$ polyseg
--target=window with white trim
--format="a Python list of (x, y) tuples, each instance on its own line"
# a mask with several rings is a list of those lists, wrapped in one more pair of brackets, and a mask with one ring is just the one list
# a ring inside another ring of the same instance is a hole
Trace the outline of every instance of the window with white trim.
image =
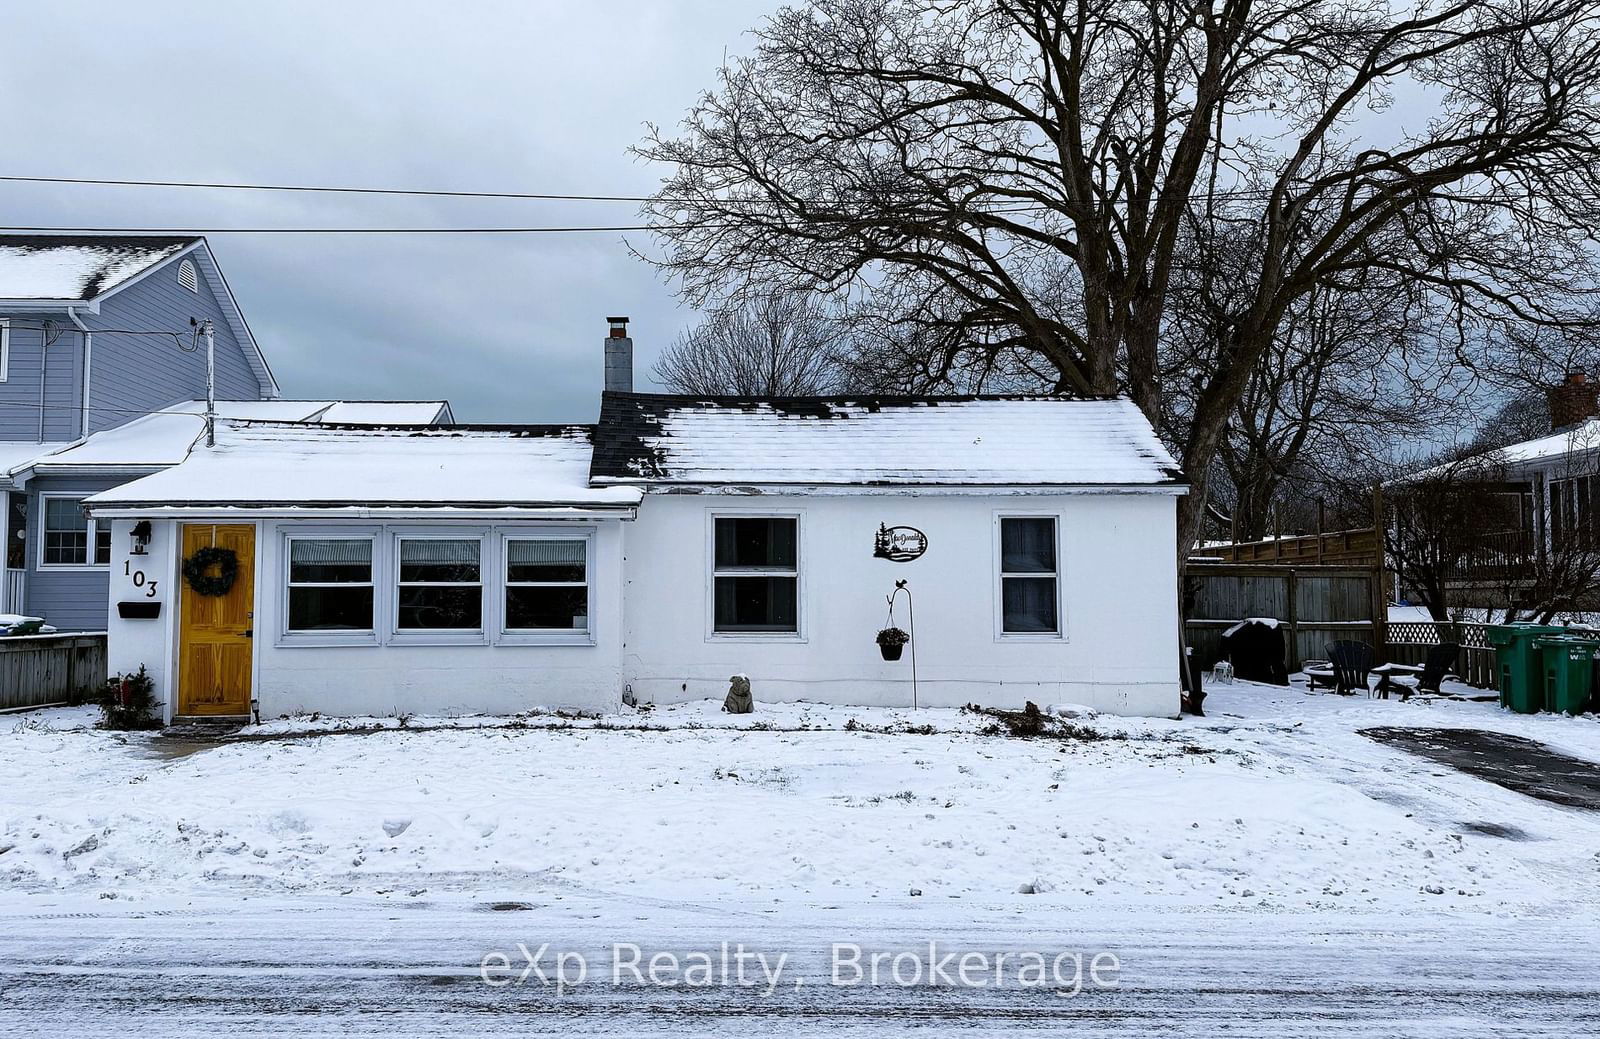
[(312, 632), (325, 634), (354, 633), (371, 634), (375, 629), (374, 538), (366, 536), (357, 538), (335, 537), (292, 537), (288, 539), (288, 581), (287, 631), (294, 633)]
[[(43, 514), (40, 567), (104, 566), (109, 564), (111, 552), (110, 525), (102, 526), (86, 516), (81, 497), (41, 497), (41, 506)], [(90, 558), (91, 546), (93, 554), (92, 563)]]
[(1009, 635), (1055, 635), (1060, 633), (1057, 534), (1056, 517), (1004, 516), (999, 518), (1000, 530), (999, 572), (1001, 609), (1001, 633)]
[(510, 537), (505, 542), (504, 629), (514, 632), (554, 632), (583, 633), (589, 631), (589, 594), (588, 539), (576, 537), (556, 538)]
[(798, 517), (718, 516), (713, 518), (713, 632), (721, 634), (773, 633), (799, 634), (799, 592)]
[(10, 319), (0, 318), (0, 382), (7, 382), (9, 371), (10, 337)]
[(464, 538), (403, 536), (397, 539), (397, 595), (396, 632), (422, 631), (482, 631), (483, 625), (482, 539), (478, 537)]

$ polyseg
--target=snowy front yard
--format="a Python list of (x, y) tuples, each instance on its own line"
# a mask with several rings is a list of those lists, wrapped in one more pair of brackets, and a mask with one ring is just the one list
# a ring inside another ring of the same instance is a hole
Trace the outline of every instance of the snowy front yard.
[[(1484, 912), (1593, 911), (1600, 898), (1600, 816), (1536, 801), (1370, 741), (1356, 731), (1369, 725), (1474, 726), (1525, 735), (1600, 761), (1600, 725), (1594, 718), (1512, 717), (1485, 703), (1369, 701), (1242, 684), (1213, 688), (1207, 720), (1091, 720), (1094, 738), (1021, 740), (979, 733), (988, 720), (949, 710), (900, 711), (796, 705), (760, 706), (756, 715), (729, 719), (708, 703), (577, 723), (554, 720), (410, 720), (409, 731), (292, 736), (306, 721), (270, 723), (252, 731), (277, 738), (208, 746), (91, 730), (88, 710), (38, 712), (0, 721), (0, 892), (66, 892), (112, 898), (289, 891), (405, 898), (523, 899), (558, 893), (761, 903), (926, 899), (1082, 901), (1392, 911), (1451, 909)], [(463, 727), (415, 732), (428, 723)]]

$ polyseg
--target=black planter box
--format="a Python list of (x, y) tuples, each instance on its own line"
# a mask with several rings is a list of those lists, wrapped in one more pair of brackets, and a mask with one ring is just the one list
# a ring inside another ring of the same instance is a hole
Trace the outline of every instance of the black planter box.
[(159, 617), (161, 606), (160, 601), (124, 601), (118, 603), (118, 613), (121, 618), (128, 619), (153, 619)]

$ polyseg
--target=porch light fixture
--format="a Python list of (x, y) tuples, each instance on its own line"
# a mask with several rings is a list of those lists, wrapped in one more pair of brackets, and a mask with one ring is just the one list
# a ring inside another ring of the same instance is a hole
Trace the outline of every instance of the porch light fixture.
[(142, 555), (147, 554), (147, 547), (152, 537), (152, 523), (148, 520), (140, 520), (132, 529), (131, 534), (134, 544), (131, 554), (136, 555)]

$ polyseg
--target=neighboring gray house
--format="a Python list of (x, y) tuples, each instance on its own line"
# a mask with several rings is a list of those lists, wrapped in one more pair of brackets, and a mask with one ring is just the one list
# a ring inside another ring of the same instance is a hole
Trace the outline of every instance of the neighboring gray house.
[(4, 475), (34, 459), (161, 408), (206, 396), (206, 352), (196, 339), (194, 321), (213, 323), (217, 398), (254, 401), (278, 397), (277, 384), (204, 238), (192, 236), (0, 235), (0, 488), (6, 489), (4, 612), (43, 615), (60, 629), (98, 627), (104, 625), (105, 535), (95, 533), (76, 503), (85, 495), (120, 482), (87, 474), (9, 478)]

